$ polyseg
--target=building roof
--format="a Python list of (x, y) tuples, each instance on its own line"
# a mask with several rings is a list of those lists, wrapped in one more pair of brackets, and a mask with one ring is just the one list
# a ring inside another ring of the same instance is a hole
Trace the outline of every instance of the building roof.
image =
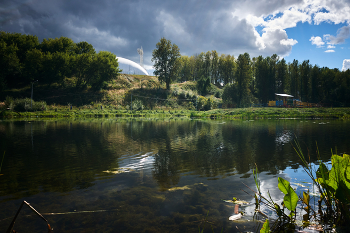
[(147, 71), (140, 65), (137, 63), (125, 58), (119, 57), (117, 55), (116, 59), (118, 59), (119, 67), (122, 71), (121, 73), (126, 74), (132, 74), (147, 75), (147, 76), (149, 75)]
[(294, 96), (287, 94), (279, 94), (275, 93), (275, 95), (283, 97), (288, 97), (293, 98)]

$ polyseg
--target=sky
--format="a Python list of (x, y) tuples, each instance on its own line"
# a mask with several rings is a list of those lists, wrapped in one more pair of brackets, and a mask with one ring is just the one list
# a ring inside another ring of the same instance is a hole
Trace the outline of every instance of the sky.
[(160, 39), (164, 37), (179, 47), (181, 55), (191, 56), (203, 52), (214, 50), (221, 54), (230, 54), (237, 58), (241, 54), (248, 52), (251, 58), (261, 55), (264, 57), (276, 54), (290, 63), (295, 59), (301, 62), (308, 59), (310, 64), (342, 70), (350, 69), (350, 0), (199, 0), (98, 0), (0, 0), (0, 30), (8, 32), (36, 35), (41, 42), (44, 38), (58, 38), (62, 36), (71, 38), (75, 42), (85, 41), (93, 45), (96, 51), (109, 51), (117, 55), (139, 63), (140, 59), (137, 49), (142, 46), (144, 53), (144, 67), (151, 72), (153, 68), (152, 53)]

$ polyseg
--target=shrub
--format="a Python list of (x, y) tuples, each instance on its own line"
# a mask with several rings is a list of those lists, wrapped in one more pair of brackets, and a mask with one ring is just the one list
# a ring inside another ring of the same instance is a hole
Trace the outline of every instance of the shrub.
[(12, 111), (22, 112), (31, 111), (43, 111), (47, 109), (47, 105), (45, 101), (39, 101), (35, 102), (33, 99), (32, 102), (30, 98), (18, 99), (14, 99), (11, 97), (7, 97), (5, 101), (5, 105), (7, 109), (8, 108)]
[(138, 100), (134, 100), (132, 103), (132, 110), (142, 110), (144, 109), (144, 105), (143, 105), (142, 101), (137, 99)]

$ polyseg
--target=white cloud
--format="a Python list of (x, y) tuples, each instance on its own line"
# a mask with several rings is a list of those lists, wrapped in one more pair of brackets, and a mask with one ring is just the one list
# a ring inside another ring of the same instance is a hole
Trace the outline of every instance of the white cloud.
[(335, 50), (327, 50), (324, 52), (329, 53), (335, 52)]
[(310, 3), (313, 8), (320, 9), (324, 9), (327, 11), (319, 11), (315, 12), (314, 19), (314, 23), (317, 25), (323, 22), (332, 22), (336, 24), (348, 22), (349, 24), (350, 20), (350, 9), (349, 2), (346, 0), (339, 0), (317, 1), (312, 1), (310, 0)]
[(264, 47), (260, 50), (262, 51), (267, 55), (276, 54), (280, 56), (288, 56), (291, 51), (293, 45), (294, 45), (299, 42), (293, 39), (288, 39), (288, 36), (285, 30), (279, 29), (265, 29), (265, 32), (262, 34), (261, 39), (261, 43), (262, 41)]
[(289, 9), (284, 11), (282, 16), (280, 17), (273, 18), (267, 22), (266, 27), (273, 29), (283, 29), (296, 27), (296, 26), (298, 22), (303, 22), (301, 23), (307, 22), (311, 23), (311, 16), (306, 13), (294, 8)]
[(326, 43), (324, 42), (323, 42), (322, 38), (318, 36), (314, 37), (315, 36), (312, 36), (309, 41), (311, 41), (312, 46), (313, 45), (315, 45), (319, 48), (324, 46), (323, 45)]
[(336, 37), (329, 34), (325, 34), (324, 37), (324, 39), (328, 41), (327, 43), (332, 45), (336, 44), (340, 44), (345, 42), (345, 38), (346, 40), (350, 35), (350, 26), (345, 26), (339, 29), (338, 29)]
[(298, 43), (298, 41), (293, 39), (282, 39), (280, 42), (280, 44), (288, 46), (292, 46)]
[(332, 45), (328, 45), (327, 48), (330, 49), (334, 48), (336, 47)]
[(344, 59), (343, 62), (342, 71), (346, 71), (346, 70), (350, 69), (350, 59)]

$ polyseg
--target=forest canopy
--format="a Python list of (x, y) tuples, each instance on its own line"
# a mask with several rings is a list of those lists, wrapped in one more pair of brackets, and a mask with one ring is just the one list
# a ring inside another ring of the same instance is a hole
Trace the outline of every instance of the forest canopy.
[(18, 33), (9, 33), (0, 31), (0, 65), (1, 69), (0, 78), (0, 90), (7, 88), (15, 88), (27, 85), (34, 81), (38, 80), (40, 83), (49, 85), (56, 83), (62, 86), (64, 85), (64, 79), (68, 77), (76, 77), (76, 87), (85, 87), (89, 85), (94, 89), (98, 90), (104, 87), (108, 81), (116, 77), (120, 71), (118, 68), (118, 63), (114, 54), (110, 52), (104, 51), (96, 52), (92, 45), (84, 41), (75, 44), (72, 39), (65, 37), (44, 39), (40, 44), (37, 36), (29, 35), (25, 35)]
[[(285, 59), (275, 54), (265, 57), (251, 57), (248, 53), (240, 54), (237, 58), (228, 54), (220, 54), (215, 50), (204, 52), (190, 56), (184, 56), (180, 54), (180, 48), (163, 37), (154, 50), (153, 59), (159, 66), (156, 73), (161, 81), (165, 82), (169, 91), (171, 82), (195, 81), (196, 85), (196, 93), (207, 96), (214, 85), (223, 90), (214, 97), (222, 97), (224, 106), (239, 107), (246, 107), (255, 104), (266, 105), (268, 101), (276, 99), (275, 93), (284, 93), (289, 94), (304, 102), (318, 103), (324, 106), (350, 106), (350, 70), (342, 71), (310, 64), (309, 60), (299, 61), (295, 59), (291, 62), (287, 63)], [(55, 83), (65, 88), (65, 78), (73, 78), (75, 87), (80, 88), (90, 87), (96, 90), (106, 87), (109, 81), (117, 77), (120, 71), (116, 57), (113, 53), (105, 51), (96, 52), (92, 45), (84, 41), (76, 43), (71, 39), (66, 37), (44, 39), (41, 44), (36, 36), (17, 33), (9, 33), (0, 31), (0, 90), (23, 87), (37, 80), (42, 84), (51, 85)], [(155, 54), (161, 48), (165, 48), (171, 59), (163, 59), (165, 53)], [(164, 69), (163, 62), (167, 68), (174, 67), (170, 70)]]
[(294, 59), (292, 63), (287, 63), (285, 59), (275, 54), (271, 56), (265, 57), (260, 56), (251, 58), (248, 53), (241, 54), (236, 58), (232, 55), (219, 54), (216, 50), (212, 51), (204, 52), (191, 56), (181, 56), (179, 59), (180, 67), (178, 70), (178, 77), (177, 81), (181, 82), (188, 81), (193, 81), (202, 82), (203, 79), (209, 79), (211, 84), (224, 89), (222, 96), (223, 102), (228, 106), (245, 107), (254, 104), (265, 104), (276, 98), (275, 93), (287, 93), (304, 102), (320, 103), (325, 106), (350, 106), (350, 70), (342, 71), (310, 64), (309, 59), (301, 62)]

